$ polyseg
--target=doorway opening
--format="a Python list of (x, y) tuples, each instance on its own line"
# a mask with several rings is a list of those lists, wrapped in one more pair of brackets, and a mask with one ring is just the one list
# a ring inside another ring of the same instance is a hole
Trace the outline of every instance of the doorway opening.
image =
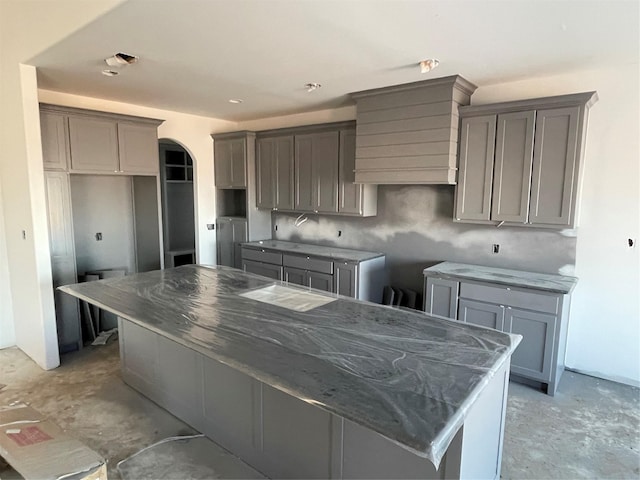
[(194, 209), (194, 164), (192, 158), (185, 148), (170, 139), (160, 139), (159, 141), (162, 212), (164, 247), (164, 264), (166, 269), (182, 265), (195, 263), (195, 232)]

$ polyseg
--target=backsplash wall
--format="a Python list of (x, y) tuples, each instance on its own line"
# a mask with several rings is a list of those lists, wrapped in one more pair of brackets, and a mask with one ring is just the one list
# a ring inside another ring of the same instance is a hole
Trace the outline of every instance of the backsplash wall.
[[(296, 228), (294, 224), (297, 214), (274, 213), (272, 218), (274, 229), (273, 238), (332, 246), (383, 252), (386, 256), (386, 262), (392, 284), (421, 291), (423, 279), (422, 269), (444, 260), (540, 272), (573, 275), (575, 262), (576, 240), (574, 230), (560, 231), (530, 228), (504, 227), (453, 223), (454, 186), (404, 186), (386, 185), (378, 187), (378, 216), (363, 218), (308, 214), (308, 221)], [(499, 254), (492, 253), (492, 244), (500, 244)]]

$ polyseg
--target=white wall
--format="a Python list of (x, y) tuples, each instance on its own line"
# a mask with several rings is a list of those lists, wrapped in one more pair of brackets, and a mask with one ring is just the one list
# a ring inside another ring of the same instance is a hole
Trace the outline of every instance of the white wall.
[(597, 376), (636, 385), (640, 385), (640, 273), (639, 248), (628, 248), (628, 239), (640, 240), (640, 143), (639, 139), (640, 127), (640, 84), (638, 63), (603, 69), (591, 69), (567, 74), (478, 88), (472, 98), (473, 104), (477, 104), (593, 90), (598, 91), (599, 101), (591, 110), (587, 144), (580, 223), (577, 241), (576, 274), (580, 281), (573, 295), (566, 363), (568, 367)]
[(7, 252), (5, 239), (3, 206), (2, 195), (2, 183), (0, 179), (0, 349), (6, 347), (15, 345), (15, 332), (12, 315), (12, 301), (11, 294)]
[(216, 264), (215, 230), (207, 230), (207, 223), (215, 223), (215, 196), (213, 158), (213, 143), (210, 134), (222, 131), (231, 131), (237, 128), (235, 123), (221, 120), (116, 102), (100, 99), (44, 90), (39, 90), (39, 98), (41, 102), (108, 112), (150, 117), (165, 120), (158, 130), (158, 137), (172, 140), (182, 145), (190, 154), (194, 162), (194, 185), (196, 201), (195, 208), (196, 246), (197, 262), (203, 264)]
[(6, 259), (11, 287), (0, 284), (3, 289), (0, 296), (4, 298), (10, 290), (12, 310), (9, 318), (5, 308), (0, 309), (0, 327), (13, 322), (17, 345), (45, 369), (55, 368), (59, 362), (52, 289), (45, 202), (35, 68), (23, 64), (30, 58), (118, 4), (122, 0), (97, 0), (89, 2), (65, 1), (48, 2), (43, 1), (1, 0), (0, 5), (0, 44), (11, 47), (0, 49), (0, 77), (2, 84), (0, 91), (0, 152), (0, 176), (2, 180), (2, 201), (4, 212), (4, 240), (7, 251)]

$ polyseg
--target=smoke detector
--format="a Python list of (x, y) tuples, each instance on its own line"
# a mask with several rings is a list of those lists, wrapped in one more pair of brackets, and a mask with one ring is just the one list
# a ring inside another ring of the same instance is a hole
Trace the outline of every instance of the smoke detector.
[(124, 66), (133, 64), (137, 62), (139, 58), (138, 56), (128, 54), (120, 52), (115, 54), (112, 56), (105, 59), (106, 64), (111, 67), (115, 67), (118, 68)]

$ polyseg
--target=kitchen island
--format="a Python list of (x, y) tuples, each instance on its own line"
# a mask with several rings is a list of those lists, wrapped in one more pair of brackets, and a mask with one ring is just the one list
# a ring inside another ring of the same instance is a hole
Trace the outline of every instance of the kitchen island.
[(112, 312), (119, 316), (122, 373), (124, 381), (270, 477), (277, 478), (499, 478), (510, 358), (521, 337), (286, 284), (229, 268), (191, 265), (173, 269), (62, 287), (63, 291)]

